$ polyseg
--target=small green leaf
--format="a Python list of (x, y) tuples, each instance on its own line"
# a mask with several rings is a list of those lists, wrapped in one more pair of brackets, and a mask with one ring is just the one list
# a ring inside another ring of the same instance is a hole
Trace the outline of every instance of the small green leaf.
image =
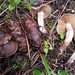
[(71, 75), (67, 72), (61, 72), (59, 70), (57, 75)]
[(45, 39), (44, 44), (46, 47), (48, 44), (48, 43)]
[(9, 4), (9, 7), (8, 7), (11, 12), (15, 7), (15, 5)]
[(48, 25), (48, 27), (50, 30), (53, 26), (52, 25)]
[(46, 59), (44, 55), (42, 55), (42, 60), (45, 68), (48, 75), (51, 75), (51, 71), (49, 70), (49, 66)]
[(17, 5), (22, 1), (20, 0), (14, 0), (14, 3)]
[(30, 10), (32, 6), (31, 5), (29, 2), (27, 5), (26, 3), (26, 7), (29, 11)]
[(48, 48), (45, 47), (44, 50), (44, 51), (47, 55), (48, 52)]
[(64, 37), (64, 34), (60, 34), (60, 38), (63, 39), (64, 39), (65, 35)]
[(52, 50), (53, 50), (53, 47), (50, 45), (49, 49)]
[(33, 70), (33, 73), (36, 75), (44, 75), (44, 73), (42, 73), (38, 70), (37, 69)]
[(11, 4), (14, 4), (14, 0), (9, 0), (7, 1)]

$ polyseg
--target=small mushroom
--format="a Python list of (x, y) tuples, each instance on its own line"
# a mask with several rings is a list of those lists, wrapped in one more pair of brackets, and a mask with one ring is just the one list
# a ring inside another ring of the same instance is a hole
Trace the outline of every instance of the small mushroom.
[(0, 46), (0, 57), (8, 57), (12, 55), (16, 52), (18, 48), (18, 44), (17, 43), (13, 41), (9, 41), (9, 42), (5, 44)]
[(34, 2), (32, 5), (32, 9), (31, 7), (30, 12), (33, 18), (37, 18), (39, 27), (39, 30), (43, 33), (47, 33), (47, 31), (44, 26), (44, 18), (48, 17), (51, 12), (51, 7), (49, 5), (40, 3), (40, 0), (37, 4), (37, 2)]
[[(56, 29), (58, 34), (65, 34), (66, 36), (64, 41), (60, 47), (59, 49), (60, 51), (59, 55), (60, 55), (64, 52), (62, 51), (65, 51), (67, 47), (70, 43), (72, 40), (74, 36), (75, 39), (75, 15), (74, 14), (70, 14), (68, 12), (67, 14), (63, 14), (60, 19), (58, 19), (57, 29)], [(71, 63), (74, 59), (75, 60), (74, 58), (75, 54), (74, 52), (72, 56), (70, 59), (73, 59), (68, 61)]]
[(7, 33), (5, 29), (1, 28), (0, 29), (0, 45), (6, 44), (11, 38), (11, 36)]

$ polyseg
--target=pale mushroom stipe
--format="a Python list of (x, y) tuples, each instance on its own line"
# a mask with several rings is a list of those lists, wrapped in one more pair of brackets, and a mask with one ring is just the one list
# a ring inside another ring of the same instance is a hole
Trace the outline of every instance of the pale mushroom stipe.
[[(44, 26), (44, 18), (48, 17), (51, 12), (51, 7), (49, 5), (45, 4), (40, 4), (39, 6), (35, 7), (33, 6), (30, 10), (30, 12), (33, 18), (37, 18), (38, 23), (39, 27), (39, 29), (42, 33), (46, 34), (47, 32), (47, 31)], [(34, 5), (36, 3), (35, 1)], [(37, 4), (38, 6), (38, 3)]]
[[(63, 52), (63, 50), (64, 52), (72, 40), (74, 36), (75, 39), (75, 15), (74, 14), (70, 14), (66, 13), (68, 14), (63, 14), (60, 19), (58, 19), (57, 29), (56, 29), (58, 34), (65, 34), (66, 36), (64, 41), (60, 47), (59, 49), (60, 51), (59, 55), (61, 55)], [(68, 61), (68, 63), (73, 63), (73, 62), (75, 59), (75, 51)]]

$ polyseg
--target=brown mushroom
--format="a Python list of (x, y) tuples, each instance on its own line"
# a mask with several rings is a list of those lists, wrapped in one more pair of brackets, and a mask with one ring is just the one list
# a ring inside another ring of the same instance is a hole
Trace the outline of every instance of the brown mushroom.
[[(38, 6), (39, 3), (37, 3), (37, 7), (35, 6), (36, 7), (32, 6), (32, 9), (31, 7), (30, 12), (33, 18), (37, 18), (40, 31), (43, 33), (47, 33), (47, 32), (44, 26), (44, 19), (45, 17), (46, 19), (47, 15), (48, 17), (51, 12), (51, 7), (50, 6), (46, 4), (42, 4)], [(36, 3), (35, 1), (34, 6)]]
[(0, 45), (6, 44), (11, 38), (11, 36), (7, 33), (5, 29), (1, 28), (0, 29)]
[(6, 22), (6, 24), (8, 28), (9, 32), (7, 32), (11, 34), (9, 35), (11, 35), (13, 40), (15, 40), (15, 42), (17, 42), (19, 46), (19, 47), (18, 51), (25, 52), (27, 52), (27, 48), (26, 37), (24, 36), (25, 34), (21, 28), (21, 27), (17, 21), (14, 21), (10, 19), (9, 18)]
[[(74, 37), (75, 39), (75, 14), (67, 14), (69, 13), (62, 15), (60, 19), (58, 19), (57, 29), (56, 29), (58, 34), (65, 34), (66, 36), (64, 41), (60, 47), (59, 50), (60, 50), (60, 54), (58, 55), (61, 55), (62, 54), (65, 49), (66, 51), (67, 46), (69, 45), (73, 38)], [(75, 51), (71, 57), (68, 62), (72, 63), (75, 59), (74, 55), (75, 57)]]
[(42, 4), (38, 6), (37, 4), (37, 7), (32, 6), (32, 8), (30, 10), (31, 15), (35, 18), (37, 19), (38, 12), (43, 11), (44, 13), (44, 18), (48, 17), (51, 12), (51, 7), (49, 5), (45, 4)]
[(9, 42), (5, 44), (0, 46), (0, 57), (8, 57), (12, 55), (16, 52), (18, 48), (18, 44), (17, 43), (13, 41), (9, 41)]
[(42, 43), (42, 40), (40, 32), (38, 28), (38, 26), (36, 22), (31, 18), (28, 16), (26, 16), (25, 19), (25, 31), (27, 35), (27, 36), (29, 39), (32, 45), (36, 47), (40, 47)]

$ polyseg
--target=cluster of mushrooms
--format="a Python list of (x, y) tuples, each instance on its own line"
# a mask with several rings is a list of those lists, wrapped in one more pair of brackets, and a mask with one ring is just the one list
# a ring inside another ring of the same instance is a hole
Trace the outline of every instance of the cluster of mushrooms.
[(11, 35), (8, 34), (5, 29), (1, 28), (0, 29), (0, 57), (8, 57), (12, 55), (17, 51), (18, 47), (18, 45), (15, 41), (11, 40)]
[[(65, 36), (66, 36), (64, 41), (62, 45), (61, 45), (59, 49), (60, 51), (60, 56), (63, 52), (64, 51), (65, 51), (67, 47), (70, 43), (72, 40), (74, 36), (75, 39), (75, 15), (74, 14), (70, 14), (66, 13), (67, 14), (63, 14), (59, 20), (58, 18), (58, 22), (57, 27), (56, 29), (58, 34), (65, 34)], [(47, 33), (47, 30), (45, 29), (44, 22), (44, 18), (48, 17), (51, 13), (51, 7), (50, 6), (46, 4), (43, 4), (39, 3), (41, 4), (35, 3), (32, 4), (32, 9), (31, 7), (30, 12), (33, 18), (37, 19), (38, 24), (39, 28), (40, 31), (45, 34)], [(16, 52), (18, 47), (17, 43), (11, 40), (11, 36), (2, 30), (0, 30), (0, 56), (5, 56), (6, 57), (10, 56)], [(75, 51), (68, 61), (69, 63), (73, 63), (73, 62), (75, 59)]]
[[(58, 22), (56, 30), (58, 34), (65, 34), (65, 36), (66, 36), (64, 41), (60, 47), (60, 49), (59, 47), (60, 53), (57, 55), (61, 55), (66, 49), (68, 45), (69, 45), (73, 38), (73, 36), (75, 40), (75, 21), (74, 23), (75, 19), (75, 14), (65, 13), (67, 14), (63, 14), (60, 19), (57, 20)], [(30, 11), (31, 14), (33, 18), (36, 18), (38, 23), (39, 29), (42, 33), (46, 34), (47, 32), (46, 28), (45, 30), (44, 22), (44, 18), (48, 17), (51, 13), (51, 7), (49, 5), (45, 4), (39, 4), (39, 7), (36, 2), (34, 5), (33, 3), (33, 6)], [(73, 63), (73, 62), (75, 59), (75, 51), (68, 61), (68, 63)]]

